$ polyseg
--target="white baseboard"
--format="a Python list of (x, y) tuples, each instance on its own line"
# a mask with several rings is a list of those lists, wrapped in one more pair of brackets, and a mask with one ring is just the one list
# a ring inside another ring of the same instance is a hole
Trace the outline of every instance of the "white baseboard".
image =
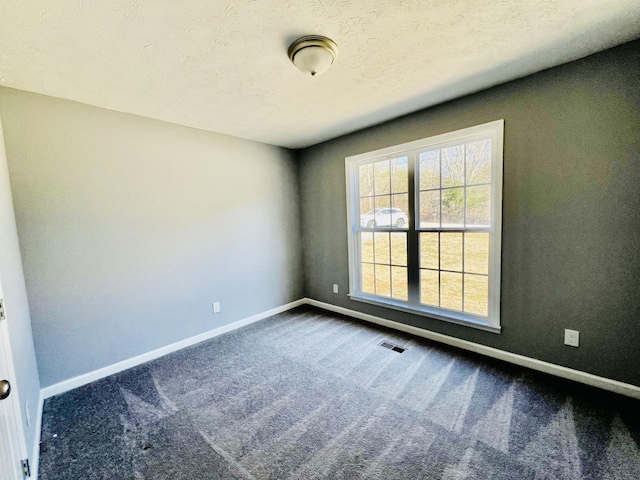
[(420, 328), (385, 319), (312, 299), (305, 298), (304, 303), (397, 330), (466, 350), (546, 373), (631, 397), (640, 399), (640, 387), (584, 372), (505, 351)]
[(39, 396), (36, 414), (35, 434), (34, 441), (29, 459), (30, 459), (30, 469), (31, 477), (35, 480), (38, 478), (41, 432), (44, 398), (43, 392), (41, 389)]
[(60, 394), (103, 378), (161, 357), (176, 351), (193, 345), (277, 314), (291, 309), (306, 303), (304, 298), (223, 326), (163, 347), (116, 363), (63, 381), (46, 387), (40, 391), (44, 399)]

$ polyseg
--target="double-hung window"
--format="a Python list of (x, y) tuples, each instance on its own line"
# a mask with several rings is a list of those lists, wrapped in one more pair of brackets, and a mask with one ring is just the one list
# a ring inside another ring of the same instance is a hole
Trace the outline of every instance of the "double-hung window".
[(381, 305), (493, 331), (500, 330), (500, 277), (503, 135), (503, 119), (494, 122), (346, 158), (347, 198), (348, 211), (350, 295), (352, 299)]

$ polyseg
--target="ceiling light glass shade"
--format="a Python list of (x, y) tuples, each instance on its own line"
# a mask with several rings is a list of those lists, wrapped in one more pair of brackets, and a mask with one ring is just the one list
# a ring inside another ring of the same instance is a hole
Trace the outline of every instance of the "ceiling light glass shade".
[(302, 37), (293, 42), (289, 48), (288, 54), (291, 61), (299, 70), (308, 75), (315, 76), (322, 74), (331, 66), (337, 56), (338, 51), (337, 46), (333, 41), (325, 37), (315, 35)]

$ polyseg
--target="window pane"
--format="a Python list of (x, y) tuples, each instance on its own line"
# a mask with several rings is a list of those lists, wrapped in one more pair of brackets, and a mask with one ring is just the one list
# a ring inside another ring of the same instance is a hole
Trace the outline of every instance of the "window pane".
[(440, 188), (440, 175), (439, 150), (420, 153), (419, 160), (419, 176), (420, 190), (427, 190)]
[(491, 219), (491, 187), (487, 185), (485, 186), (467, 187), (466, 197), (466, 221), (468, 226), (484, 226), (489, 227)]
[(359, 194), (361, 197), (374, 195), (373, 182), (373, 164), (367, 164), (359, 167)]
[(375, 283), (376, 295), (391, 297), (390, 272), (390, 267), (387, 265), (379, 265), (375, 264)]
[(392, 224), (395, 228), (408, 228), (408, 217), (409, 207), (408, 202), (409, 198), (407, 193), (403, 194), (398, 194), (392, 195), (391, 201), (392, 203), (392, 208), (396, 209), (392, 212), (392, 216), (391, 220)]
[(407, 267), (391, 267), (392, 279), (392, 297), (397, 299), (404, 300), (408, 300), (408, 288)]
[(406, 233), (391, 233), (391, 263), (395, 265), (403, 266), (407, 266), (407, 237)]
[(464, 274), (464, 311), (485, 316), (488, 316), (488, 277), (484, 276)]
[(420, 192), (420, 228), (440, 228), (440, 190)]
[(380, 209), (380, 210), (390, 208), (391, 199), (390, 195), (381, 195), (383, 196), (378, 196), (374, 197), (375, 199), (375, 208)]
[(443, 188), (448, 187), (460, 186), (464, 184), (464, 164), (463, 145), (457, 145), (457, 146), (445, 148), (441, 150), (441, 164), (442, 186)]
[(371, 264), (361, 263), (362, 273), (361, 271), (362, 279), (361, 277), (362, 291), (365, 293), (375, 294), (375, 283), (374, 266), (375, 265)]
[(390, 246), (389, 233), (385, 232), (375, 232), (374, 242), (375, 248), (375, 263), (390, 264)]
[(369, 232), (361, 232), (361, 261), (373, 263), (374, 261), (373, 236), (373, 233)]
[(441, 297), (440, 299), (442, 308), (447, 308), (455, 310), (462, 310), (462, 274), (458, 273), (440, 272), (441, 284)]
[(402, 157), (397, 159), (393, 159), (391, 162), (391, 189), (392, 193), (403, 193), (408, 192), (408, 157)]
[(462, 271), (462, 255), (463, 249), (462, 238), (462, 233), (444, 232), (440, 234), (440, 269), (445, 270)]
[(439, 269), (439, 252), (438, 233), (436, 232), (432, 233), (428, 232), (420, 232), (420, 267), (423, 268)]
[(421, 270), (421, 303), (435, 306), (439, 306), (439, 275), (438, 271), (428, 270)]
[(374, 197), (360, 198), (360, 225), (363, 227), (373, 227), (374, 217), (375, 212), (373, 211), (375, 204)]
[(381, 227), (389, 227), (391, 224), (391, 214), (389, 210), (391, 206), (391, 195), (384, 195), (382, 196), (375, 196), (375, 205), (376, 211), (373, 216), (374, 226)]
[(390, 194), (390, 164), (389, 160), (375, 162), (374, 165), (375, 193), (377, 195), (386, 194)]
[(442, 227), (458, 228), (463, 227), (464, 213), (464, 188), (456, 188), (452, 189), (446, 189), (442, 190)]
[(472, 184), (487, 183), (491, 183), (491, 140), (483, 140), (481, 141), (473, 142), (466, 145), (466, 185)]
[(467, 232), (464, 235), (464, 271), (472, 273), (488, 274), (489, 248), (489, 234), (482, 232), (475, 232), (471, 233)]

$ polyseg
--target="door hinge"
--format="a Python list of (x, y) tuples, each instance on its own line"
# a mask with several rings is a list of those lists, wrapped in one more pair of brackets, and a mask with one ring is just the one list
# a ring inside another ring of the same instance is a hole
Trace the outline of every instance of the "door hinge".
[(30, 471), (29, 460), (27, 459), (23, 459), (25, 460), (21, 460), (21, 465), (24, 478), (27, 478), (31, 476)]
[(0, 299), (0, 320), (4, 320), (5, 318), (4, 304), (2, 299)]

